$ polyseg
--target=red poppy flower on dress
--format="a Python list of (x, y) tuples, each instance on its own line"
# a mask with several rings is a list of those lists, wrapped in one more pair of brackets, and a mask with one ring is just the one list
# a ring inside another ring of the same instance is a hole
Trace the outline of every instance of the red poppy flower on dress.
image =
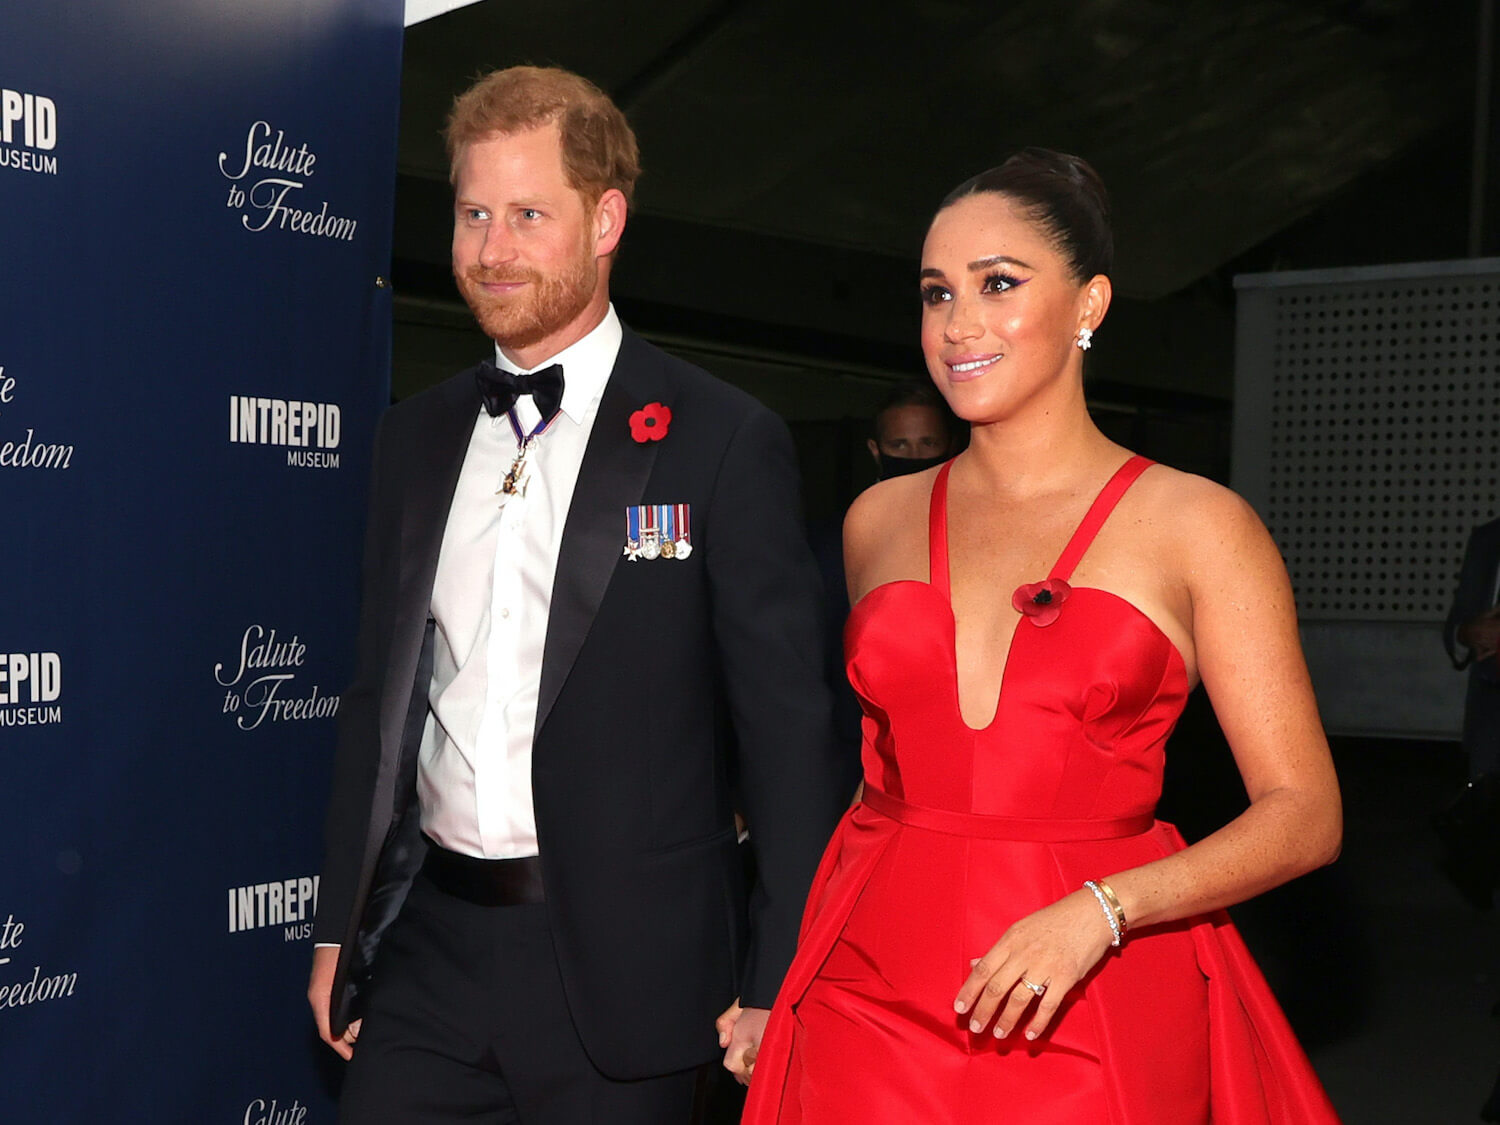
[(662, 403), (653, 402), (634, 412), (629, 419), (632, 437), (638, 444), (650, 441), (658, 441), (667, 436), (672, 416), (669, 408)]
[(1059, 579), (1048, 579), (1041, 582), (1022, 585), (1013, 592), (1012, 604), (1017, 611), (1030, 618), (1034, 625), (1041, 627), (1049, 625), (1059, 616), (1062, 603), (1066, 601), (1072, 590), (1066, 581)]

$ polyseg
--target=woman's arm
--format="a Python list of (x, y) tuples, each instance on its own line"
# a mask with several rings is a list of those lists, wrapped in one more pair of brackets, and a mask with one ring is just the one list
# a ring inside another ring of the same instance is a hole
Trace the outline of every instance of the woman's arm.
[(1251, 802), (1248, 810), (1213, 834), (1177, 854), (1130, 871), (1106, 875), (1132, 927), (1174, 920), (1238, 903), (1334, 860), (1341, 849), (1342, 817), (1338, 785), (1300, 645), (1291, 586), (1278, 550), (1251, 507), (1232, 493), (1217, 488), (1195, 506), (1197, 546), (1183, 563), (1192, 605), (1191, 627), (1199, 674), (1233, 754)]
[[(1342, 802), (1300, 646), (1290, 583), (1277, 549), (1252, 509), (1239, 497), (1206, 481), (1189, 480), (1193, 492), (1176, 505), (1173, 569), (1182, 576), (1191, 609), (1190, 627), (1197, 667), (1233, 753), (1250, 799), (1249, 809), (1212, 835), (1174, 855), (1126, 871), (1098, 873), (1116, 893), (1130, 929), (1197, 915), (1242, 901), (1335, 859), (1342, 837)], [(1113, 936), (1099, 902), (1083, 888), (1017, 922), (975, 965), (954, 1002), (958, 1012), (972, 1011), (971, 1026), (982, 1029), (998, 1009), (995, 1034), (1009, 1033), (1035, 998), (1019, 980), (1048, 985), (1026, 1030), (1030, 1039), (1043, 1031), (1068, 992), (1108, 950)]]

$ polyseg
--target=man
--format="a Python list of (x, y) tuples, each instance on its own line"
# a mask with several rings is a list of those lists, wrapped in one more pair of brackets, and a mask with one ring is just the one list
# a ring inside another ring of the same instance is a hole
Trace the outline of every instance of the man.
[(916, 472), (935, 466), (955, 455), (962, 447), (958, 422), (941, 396), (929, 381), (901, 384), (888, 394), (872, 420), (872, 435), (867, 444), (881, 480)]
[[(816, 573), (799, 526), (795, 459), (785, 425), (751, 398), (652, 348), (618, 323), (607, 288), (638, 169), (635, 139), (619, 110), (592, 84), (562, 70), (519, 67), (489, 74), (455, 102), (447, 133), (455, 190), (453, 274), (482, 327), (496, 342), (495, 358), (391, 409), (376, 440), (357, 675), (343, 705), (309, 995), (323, 1039), (349, 1059), (340, 1120), (388, 1125), (465, 1120), (661, 1125), (689, 1120), (716, 1043), (713, 1018), (725, 1009), (724, 1064), (743, 1078), (793, 946), (807, 887), (841, 805), (818, 658)], [(760, 874), (747, 911), (734, 823), (736, 806), (749, 821)]]
[(1500, 521), (1495, 519), (1476, 528), (1470, 535), (1463, 558), (1458, 586), (1443, 630), (1445, 648), (1455, 668), (1468, 670), (1462, 737), (1470, 778), (1455, 804), (1433, 819), (1445, 846), (1444, 869), (1467, 901), (1478, 909), (1492, 908), (1494, 887), (1500, 879), (1500, 755), (1500, 670), (1496, 656), (1500, 643)]
[(1444, 628), (1444, 645), (1455, 669), (1469, 669), (1469, 678), (1465, 706), (1463, 740), (1471, 779), (1500, 771), (1500, 675), (1495, 658), (1500, 643), (1500, 545), (1500, 518), (1474, 528), (1466, 546), (1457, 589)]

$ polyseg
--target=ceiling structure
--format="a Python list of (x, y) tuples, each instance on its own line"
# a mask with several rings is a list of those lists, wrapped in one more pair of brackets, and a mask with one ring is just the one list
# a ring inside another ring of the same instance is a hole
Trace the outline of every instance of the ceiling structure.
[(915, 344), (915, 257), (933, 205), (950, 187), (1024, 143), (1078, 152), (1097, 167), (1113, 195), (1118, 248), (1115, 283), (1123, 302), (1121, 338), (1147, 349), (1151, 359), (1111, 371), (1121, 383), (1227, 397), (1227, 375), (1164, 370), (1163, 358), (1187, 348), (1227, 357), (1229, 343), (1194, 340), (1195, 331), (1224, 335), (1224, 309), (1198, 326), (1140, 310), (1194, 306), (1193, 286), (1422, 144), (1472, 114), (1477, 3), (1467, 0), (924, 0), (857, 6), (788, 0), (630, 4), (567, 0), (528, 6), (485, 0), (407, 29), (403, 83), (396, 241), (398, 294), (429, 311), (456, 300), (446, 274), (449, 204), (440, 129), (450, 100), (480, 72), (520, 62), (562, 65), (586, 75), (612, 94), (638, 130), (645, 169), (614, 290), (633, 322), (703, 344), (723, 338), (770, 355), (838, 355), (850, 370), (910, 369)]

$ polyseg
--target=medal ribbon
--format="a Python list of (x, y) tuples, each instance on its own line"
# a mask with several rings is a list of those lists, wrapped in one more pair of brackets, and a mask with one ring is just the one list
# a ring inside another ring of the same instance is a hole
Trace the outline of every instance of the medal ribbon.
[(554, 414), (551, 418), (542, 419), (530, 432), (524, 433), (516, 415), (514, 406), (507, 413), (507, 417), (510, 423), (517, 442), (518, 452), (522, 451), (530, 441), (541, 434), (548, 428), (558, 415)]

